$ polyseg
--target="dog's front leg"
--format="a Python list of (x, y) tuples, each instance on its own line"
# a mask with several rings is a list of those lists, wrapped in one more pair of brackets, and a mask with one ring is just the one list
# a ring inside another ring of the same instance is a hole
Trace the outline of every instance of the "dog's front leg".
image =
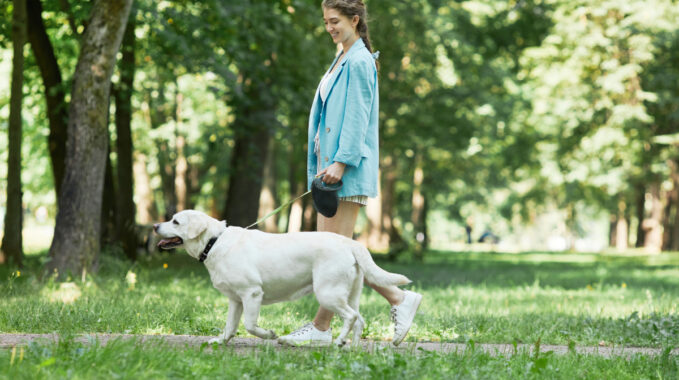
[(224, 344), (228, 343), (229, 340), (236, 335), (237, 328), (243, 311), (243, 304), (237, 300), (229, 298), (229, 305), (227, 314), (227, 318), (225, 327), (221, 335), (215, 338), (210, 339), (209, 342), (211, 344), (213, 343)]
[(262, 328), (257, 325), (257, 321), (263, 296), (263, 291), (260, 289), (256, 289), (251, 291), (242, 298), (244, 311), (244, 324), (248, 332), (263, 339), (276, 339), (277, 335), (271, 330), (267, 330)]

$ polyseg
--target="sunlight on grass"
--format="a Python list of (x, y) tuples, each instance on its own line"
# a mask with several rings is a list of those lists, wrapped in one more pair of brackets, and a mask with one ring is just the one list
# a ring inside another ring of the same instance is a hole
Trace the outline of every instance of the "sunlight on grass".
[(66, 304), (72, 304), (81, 297), (82, 293), (79, 286), (73, 282), (64, 282), (59, 284), (57, 289), (53, 290), (45, 287), (42, 291), (42, 295), (46, 298), (51, 302), (60, 302)]

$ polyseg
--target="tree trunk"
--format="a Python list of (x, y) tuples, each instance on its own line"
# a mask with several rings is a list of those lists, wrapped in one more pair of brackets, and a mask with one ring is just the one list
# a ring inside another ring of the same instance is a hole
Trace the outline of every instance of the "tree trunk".
[[(274, 147), (274, 140), (270, 139), (268, 148), (267, 149), (269, 153), (265, 162), (263, 174), (263, 183), (260, 195), (259, 205), (258, 220), (266, 216), (276, 208), (276, 191), (275, 187), (276, 183), (276, 178), (274, 156), (275, 156)], [(259, 225), (259, 228), (267, 232), (278, 232), (277, 223), (278, 215), (272, 215)]]
[(424, 174), (422, 166), (422, 158), (419, 153), (415, 158), (415, 167), (413, 179), (412, 207), (411, 218), (415, 235), (415, 256), (418, 260), (422, 259), (424, 250), (426, 247), (426, 225), (425, 199), (421, 189), (424, 177)]
[(134, 162), (134, 171), (136, 198), (138, 199), (136, 206), (136, 213), (140, 224), (145, 225), (149, 225), (157, 221), (158, 221), (158, 212), (154, 204), (150, 180), (146, 166), (147, 159), (145, 155), (138, 153)]
[(624, 251), (628, 249), (628, 223), (626, 217), (626, 204), (623, 197), (621, 195), (618, 203), (618, 214), (616, 224), (616, 237), (615, 244), (617, 251)]
[(269, 84), (263, 82), (257, 83), (248, 79), (244, 93), (244, 99), (239, 99), (240, 106), (238, 110), (235, 125), (235, 145), (232, 153), (230, 169), (229, 186), (224, 213), (225, 219), (229, 225), (240, 226), (247, 226), (256, 221), (258, 215), (260, 195), (262, 187), (265, 163), (269, 153), (270, 128), (277, 123), (274, 110), (273, 97), (270, 93)]
[[(679, 203), (675, 202), (674, 207), (674, 215), (673, 222), (671, 228), (671, 236), (668, 247), (668, 250), (679, 251)], [(678, 183), (675, 183), (675, 195), (679, 196), (678, 191), (679, 193), (679, 188), (677, 187)]]
[(132, 113), (132, 104), (131, 99), (134, 89), (135, 59), (135, 26), (136, 11), (132, 10), (130, 14), (121, 45), (122, 55), (119, 65), (120, 77), (118, 87), (115, 92), (116, 113), (115, 117), (117, 138), (116, 140), (117, 160), (117, 212), (116, 225), (118, 240), (121, 244), (124, 252), (129, 259), (136, 260), (137, 256), (137, 241), (135, 231), (135, 214), (133, 172), (133, 147), (131, 127)]
[(617, 220), (618, 216), (617, 212), (610, 212), (609, 217), (609, 245), (610, 247), (614, 247), (616, 246), (617, 238)]
[[(164, 134), (153, 142), (157, 145), (157, 158), (161, 183), (163, 211), (164, 220), (170, 220), (176, 211), (175, 176), (175, 161), (172, 160), (173, 154), (169, 145), (167, 136)], [(166, 100), (165, 93), (165, 82), (163, 76), (159, 76), (155, 78), (158, 83), (157, 99), (153, 98), (152, 91), (147, 92), (148, 106), (148, 120), (151, 129), (156, 129), (167, 123), (171, 116), (169, 104)]]
[(290, 206), (290, 210), (288, 220), (287, 232), (300, 232), (302, 227), (303, 213), (303, 199), (299, 199)]
[(666, 191), (662, 193), (664, 198), (662, 200), (665, 205), (664, 207), (662, 223), (663, 228), (662, 231), (662, 237), (661, 250), (668, 250), (671, 244), (672, 232), (673, 213), (674, 207), (674, 202), (671, 191)]
[(670, 169), (670, 179), (672, 183), (672, 188), (665, 193), (666, 200), (666, 204), (663, 225), (664, 236), (663, 237), (663, 250), (679, 250), (679, 167), (679, 163), (673, 159), (669, 159), (667, 162)]
[(308, 196), (303, 199), (303, 212), (302, 227), (302, 231), (317, 231), (317, 213), (313, 206), (312, 197)]
[(359, 240), (367, 246), (372, 251), (387, 252), (389, 247), (389, 237), (384, 227), (384, 221), (382, 207), (381, 170), (378, 175), (378, 197), (369, 199), (366, 207), (367, 229)]
[(643, 227), (643, 222), (645, 218), (645, 200), (646, 188), (642, 183), (638, 183), (635, 187), (635, 198), (636, 196), (635, 209), (637, 222), (637, 227), (635, 247), (639, 248), (644, 246), (644, 241), (645, 235)]
[(200, 193), (201, 187), (201, 178), (204, 178), (208, 173), (196, 165), (192, 165), (187, 161), (188, 170), (187, 183), (188, 191), (186, 204), (188, 209), (195, 209), (196, 205), (195, 201), (193, 196)]
[(673, 184), (672, 195), (673, 203), (674, 207), (674, 216), (672, 224), (668, 229), (671, 228), (671, 234), (668, 249), (675, 251), (679, 251), (679, 159), (670, 159), (671, 176)]
[[(293, 199), (301, 194), (303, 190), (306, 193), (306, 179), (303, 183), (298, 180), (298, 157), (295, 144), (289, 144), (288, 148), (289, 166), (288, 181), (290, 185), (290, 199)], [(303, 212), (303, 199), (299, 199), (291, 205), (288, 211), (288, 219), (286, 231), (289, 232), (298, 232), (302, 230)]]
[(12, 264), (22, 267), (23, 257), (23, 241), (22, 236), (23, 218), (21, 172), (22, 109), (23, 93), (24, 69), (24, 59), (23, 54), (26, 41), (26, 0), (13, 0), (12, 37), (13, 50), (12, 69), (12, 76), (10, 100), (9, 132), (8, 141), (7, 194), (6, 211), (4, 223), (4, 233), (2, 243), (2, 252)]
[(231, 162), (231, 171), (225, 213), (225, 219), (229, 225), (240, 226), (247, 226), (256, 220), (258, 215), (260, 192), (261, 192), (264, 163), (266, 159), (269, 134), (265, 128), (253, 125), (251, 130), (242, 132), (236, 139)]
[(389, 257), (393, 260), (402, 252), (408, 248), (406, 242), (397, 228), (394, 221), (394, 214), (396, 207), (396, 184), (398, 176), (396, 163), (391, 156), (387, 156), (383, 161), (381, 195), (382, 226), (383, 230), (388, 236), (387, 242), (389, 251)]
[(645, 240), (644, 248), (648, 253), (658, 253), (661, 251), (662, 243), (662, 232), (663, 206), (660, 197), (660, 187), (659, 183), (653, 183), (650, 185), (651, 205), (651, 213), (648, 219), (644, 220)]
[(158, 160), (159, 164), (164, 206), (164, 214), (165, 220), (170, 220), (177, 211), (177, 202), (175, 188), (175, 166), (171, 159), (172, 155), (169, 144), (166, 140), (159, 141)]
[(182, 113), (183, 95), (179, 91), (179, 87), (177, 83), (175, 122), (175, 139), (176, 155), (174, 184), (176, 199), (176, 211), (181, 211), (187, 209), (188, 188), (187, 183), (188, 164), (186, 159), (184, 150), (185, 146), (185, 137), (182, 130)]
[(116, 195), (118, 193), (114, 179), (113, 168), (110, 157), (111, 152), (109, 147), (106, 158), (106, 162), (104, 178), (104, 184), (102, 197), (101, 220), (101, 238), (100, 240), (102, 245), (108, 245), (118, 241), (116, 225), (117, 216)]
[(96, 261), (100, 248), (100, 235), (102, 199), (108, 140), (108, 129), (107, 120), (111, 77), (131, 6), (133, 0), (96, 0), (93, 5), (89, 23), (82, 41), (80, 56), (75, 70), (68, 124), (68, 137), (65, 172), (58, 204), (55, 232), (50, 251), (50, 267), (57, 270), (60, 275), (83, 273), (91, 268)]
[(60, 194), (61, 185), (63, 181), (66, 151), (68, 111), (65, 99), (65, 91), (59, 66), (51, 43), (45, 29), (42, 18), (42, 7), (39, 0), (27, 0), (28, 27), (28, 39), (40, 71), (44, 86), (47, 112), (50, 130), (48, 140), (48, 147), (50, 155), (55, 189), (58, 198)]

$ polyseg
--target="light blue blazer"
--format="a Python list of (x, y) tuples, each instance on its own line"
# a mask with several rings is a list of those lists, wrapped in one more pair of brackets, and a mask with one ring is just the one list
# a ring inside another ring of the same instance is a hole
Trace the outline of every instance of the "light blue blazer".
[[(379, 164), (378, 129), (379, 103), (377, 72), (374, 57), (365, 46), (364, 42), (359, 38), (344, 56), (331, 76), (327, 85), (330, 87), (326, 101), (322, 102), (319, 83), (310, 112), (308, 130), (308, 153), (307, 172), (309, 189), (316, 174), (334, 162), (341, 162), (347, 165), (342, 179), (343, 186), (337, 195), (341, 197), (359, 195), (377, 197), (378, 168)], [(317, 131), (319, 131), (320, 163), (321, 169), (318, 165), (314, 141)], [(336, 59), (330, 67), (334, 66)]]

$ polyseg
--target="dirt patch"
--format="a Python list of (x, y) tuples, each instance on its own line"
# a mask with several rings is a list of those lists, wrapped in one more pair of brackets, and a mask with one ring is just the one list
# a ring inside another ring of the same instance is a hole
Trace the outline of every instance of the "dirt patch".
[[(391, 349), (403, 352), (419, 353), (433, 351), (446, 353), (457, 352), (463, 352), (471, 349), (480, 350), (493, 355), (505, 355), (517, 352), (534, 352), (534, 345), (520, 344), (515, 347), (510, 344), (475, 344), (473, 348), (469, 345), (461, 343), (409, 342), (403, 343), (397, 347), (393, 347), (389, 342), (362, 340), (359, 348), (371, 352), (376, 350)], [(88, 344), (98, 343), (104, 345), (113, 339), (134, 340), (144, 343), (152, 343), (167, 344), (180, 347), (199, 347), (210, 340), (211, 336), (173, 335), (142, 335), (120, 334), (81, 334), (72, 338), (77, 342)], [(588, 355), (600, 355), (605, 357), (643, 355), (658, 355), (662, 353), (662, 349), (658, 348), (643, 347), (575, 346), (575, 352)], [(0, 348), (10, 348), (16, 346), (26, 345), (32, 342), (43, 343), (57, 342), (61, 337), (57, 334), (0, 334)], [(268, 346), (280, 349), (301, 349), (283, 346), (274, 341), (263, 340), (258, 338), (242, 337), (235, 337), (228, 343), (228, 347), (232, 348), (237, 351), (248, 351)], [(567, 354), (569, 350), (568, 346), (552, 345), (540, 345), (540, 352), (547, 352), (551, 351), (557, 354)], [(671, 351), (671, 355), (679, 355), (679, 348), (675, 348)]]

